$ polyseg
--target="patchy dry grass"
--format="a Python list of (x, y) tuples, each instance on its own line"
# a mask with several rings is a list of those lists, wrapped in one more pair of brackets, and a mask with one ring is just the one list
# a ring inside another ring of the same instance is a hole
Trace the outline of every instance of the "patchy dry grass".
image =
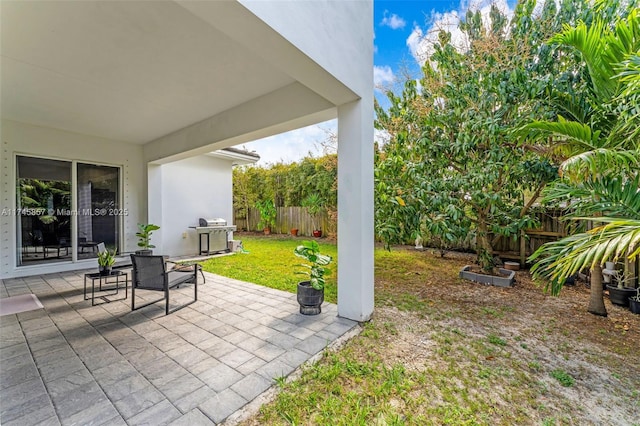
[(603, 318), (587, 314), (588, 290), (583, 283), (564, 289), (560, 297), (547, 296), (531, 281), (527, 272), (518, 272), (516, 287), (508, 289), (486, 286), (460, 280), (457, 276), (460, 268), (474, 259), (466, 255), (453, 253), (442, 259), (437, 254), (397, 248), (390, 252), (376, 249), (376, 311), (371, 321), (363, 326), (363, 332), (335, 353), (327, 352), (317, 364), (307, 367), (299, 379), (292, 381), (279, 381), (281, 391), (273, 402), (263, 406), (259, 414), (246, 421), (247, 425), (325, 424), (340, 425), (422, 425), (426, 424), (481, 425), (535, 424), (540, 425), (640, 425), (640, 317), (607, 302), (609, 317)]

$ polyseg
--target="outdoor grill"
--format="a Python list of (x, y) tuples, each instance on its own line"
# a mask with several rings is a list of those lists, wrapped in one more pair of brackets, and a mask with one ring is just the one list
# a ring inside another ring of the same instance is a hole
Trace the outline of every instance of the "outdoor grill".
[(212, 219), (199, 218), (199, 226), (190, 227), (191, 229), (195, 229), (198, 235), (199, 243), (199, 255), (205, 255), (229, 251), (228, 246), (228, 233), (236, 230), (236, 226), (228, 226), (227, 221), (221, 218), (210, 218)]

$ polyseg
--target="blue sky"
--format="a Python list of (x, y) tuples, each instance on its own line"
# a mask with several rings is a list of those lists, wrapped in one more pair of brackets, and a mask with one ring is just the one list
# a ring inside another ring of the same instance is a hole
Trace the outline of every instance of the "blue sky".
[[(381, 89), (397, 87), (407, 77), (418, 78), (420, 71), (420, 67), (429, 53), (430, 43), (440, 28), (452, 32), (452, 42), (463, 45), (465, 41), (463, 35), (456, 30), (459, 18), (464, 16), (469, 8), (487, 13), (492, 0), (374, 0), (374, 83), (377, 87), (375, 95), (384, 104), (384, 96)], [(244, 148), (256, 151), (262, 158), (258, 164), (265, 165), (281, 161), (287, 163), (300, 160), (308, 154), (323, 155), (320, 143), (326, 139), (328, 134), (336, 133), (337, 123), (333, 120), (328, 122), (308, 127), (246, 144)], [(515, 0), (495, 0), (498, 6), (508, 14), (512, 13)]]

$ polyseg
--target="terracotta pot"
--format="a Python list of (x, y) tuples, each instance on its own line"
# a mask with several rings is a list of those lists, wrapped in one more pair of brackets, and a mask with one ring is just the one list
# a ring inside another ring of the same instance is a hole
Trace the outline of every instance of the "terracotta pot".
[(271, 229), (269, 228), (265, 228), (264, 227), (263, 232), (266, 235), (270, 235), (271, 233)]
[(293, 228), (292, 230), (291, 228), (291, 232), (290, 230), (292, 236), (297, 236), (298, 234), (298, 230), (297, 228)]
[(322, 231), (320, 230), (314, 230), (313, 232), (313, 236), (317, 238), (320, 238), (322, 235)]
[(517, 262), (507, 261), (505, 262), (504, 263), (504, 269), (516, 271), (520, 270), (520, 264)]

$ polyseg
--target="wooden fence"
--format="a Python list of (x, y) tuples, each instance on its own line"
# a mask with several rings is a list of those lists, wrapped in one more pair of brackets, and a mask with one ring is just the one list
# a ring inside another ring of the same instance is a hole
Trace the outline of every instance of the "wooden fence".
[[(494, 254), (504, 259), (517, 260), (524, 266), (527, 258), (544, 243), (562, 238), (567, 235), (565, 223), (560, 220), (562, 211), (549, 209), (536, 212), (537, 219), (540, 224), (539, 228), (527, 230), (521, 235), (517, 237), (507, 238), (501, 236), (493, 237)], [(288, 234), (293, 227), (298, 229), (298, 235), (305, 236), (311, 236), (314, 229), (314, 220), (304, 207), (277, 207), (276, 226), (272, 228), (272, 233)], [(250, 208), (248, 224), (243, 211), (236, 211), (235, 223), (238, 230), (263, 231), (257, 227), (260, 217), (257, 209)], [(336, 233), (336, 225), (335, 220), (330, 220), (328, 213), (321, 213), (318, 218), (319, 229), (323, 230), (324, 235), (331, 235)], [(459, 243), (454, 249), (473, 251), (475, 247), (475, 241), (472, 237)], [(432, 246), (428, 241), (424, 241), (424, 246)]]
[(558, 209), (548, 209), (535, 212), (537, 220), (540, 224), (539, 228), (525, 230), (516, 238), (510, 238), (498, 237), (493, 246), (495, 254), (504, 259), (518, 260), (524, 267), (527, 258), (546, 242), (558, 240), (568, 235), (566, 226), (566, 222), (560, 220), (562, 215), (562, 211)]
[[(319, 214), (316, 222), (312, 216), (308, 213), (306, 207), (277, 207), (276, 225), (272, 229), (272, 233), (287, 234), (294, 228), (298, 229), (298, 235), (303, 236), (311, 236), (314, 229), (318, 229), (322, 230), (324, 235), (336, 234), (336, 222), (330, 219), (328, 214), (324, 212)], [(236, 210), (235, 224), (238, 230), (259, 231), (263, 230), (257, 226), (260, 220), (259, 210), (250, 207), (248, 222), (244, 215), (244, 211)]]

